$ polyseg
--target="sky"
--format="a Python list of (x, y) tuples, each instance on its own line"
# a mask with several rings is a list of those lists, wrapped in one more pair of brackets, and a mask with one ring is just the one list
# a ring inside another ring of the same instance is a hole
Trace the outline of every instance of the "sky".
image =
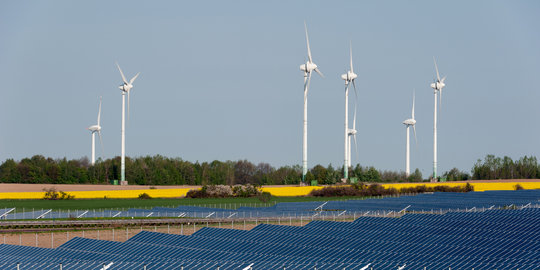
[[(420, 169), (425, 178), (431, 174), (433, 158), (433, 116), (434, 96), (430, 84), (436, 76), (433, 61), (436, 56), (441, 76), (447, 76), (438, 122), (439, 173), (455, 168), (469, 172), (477, 159), (489, 154), (515, 158), (540, 154), (540, 31), (540, 2), (535, 1), (279, 1), (1, 1), (0, 7), (0, 161), (42, 155), (48, 157), (73, 159), (91, 155), (91, 134), (86, 128), (96, 123), (99, 97), (103, 97), (102, 120), (103, 151), (96, 149), (98, 157), (109, 158), (120, 155), (121, 92), (118, 88), (122, 81), (115, 65), (117, 60), (128, 78), (140, 71), (131, 93), (129, 120), (126, 127), (126, 154), (132, 157), (158, 154), (196, 162), (246, 159), (254, 163), (267, 162), (274, 166), (301, 165), (302, 155), (303, 74), (298, 67), (307, 59), (304, 20), (308, 28), (313, 60), (326, 77), (313, 76), (308, 97), (308, 165), (342, 166), (344, 157), (344, 82), (339, 76), (348, 69), (349, 47), (351, 43), (358, 95), (357, 128), (358, 153), (352, 152), (353, 163), (385, 170), (403, 171), (405, 166), (405, 127), (401, 122), (410, 117), (413, 91), (416, 95), (417, 145), (411, 132), (411, 167)], [(353, 116), (354, 101), (351, 97), (349, 119)]]

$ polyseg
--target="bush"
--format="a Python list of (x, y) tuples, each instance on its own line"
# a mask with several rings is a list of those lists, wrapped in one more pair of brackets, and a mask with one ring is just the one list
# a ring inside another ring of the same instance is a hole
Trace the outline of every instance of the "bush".
[(140, 199), (152, 199), (152, 197), (147, 193), (141, 193), (143, 194), (139, 194), (138, 197)]
[(257, 195), (257, 197), (260, 201), (265, 203), (270, 201), (272, 196), (271, 197), (271, 193), (267, 192), (261, 192), (261, 193)]
[(520, 184), (516, 184), (514, 187), (514, 190), (517, 190), (515, 191), (520, 190), (524, 190), (524, 189)]
[(42, 190), (46, 192), (45, 193), (43, 199), (48, 200), (69, 200), (74, 199), (75, 196), (62, 191), (59, 191), (59, 192), (54, 188), (51, 188)]
[(467, 192), (474, 191), (474, 186), (468, 183), (466, 185), (453, 187), (443, 185), (431, 187), (424, 185), (414, 187), (404, 188), (398, 190), (392, 187), (386, 188), (379, 184), (374, 184), (368, 185), (364, 183), (359, 183), (349, 186), (332, 186), (310, 191), (310, 196), (323, 197), (357, 196), (388, 196), (400, 194), (434, 192)]
[(258, 196), (262, 193), (259, 188), (250, 184), (245, 185), (237, 185), (233, 186), (221, 185), (216, 185), (204, 186), (198, 190), (191, 190), (187, 192), (186, 197), (189, 198), (217, 198), (240, 197), (253, 197)]

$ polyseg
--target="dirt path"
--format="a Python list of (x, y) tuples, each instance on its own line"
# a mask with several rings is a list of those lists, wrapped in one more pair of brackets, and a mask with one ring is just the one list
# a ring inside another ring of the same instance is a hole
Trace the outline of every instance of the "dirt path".
[[(130, 228), (96, 230), (94, 229), (78, 231), (71, 231), (28, 233), (0, 234), (0, 243), (5, 244), (29, 246), (48, 248), (55, 248), (63, 244), (69, 240), (75, 237), (123, 242), (142, 231), (148, 231), (173, 234), (182, 235), (189, 235), (208, 225), (202, 224), (194, 226), (192, 225), (158, 226), (144, 227), (128, 227)], [(238, 222), (230, 222), (219, 224), (210, 224), (209, 227), (248, 230), (254, 228), (257, 224), (252, 222), (248, 223)], [(279, 222), (282, 225), (301, 226), (305, 225), (309, 221), (296, 221), (283, 220)], [(268, 224), (278, 224), (278, 222), (271, 222)]]

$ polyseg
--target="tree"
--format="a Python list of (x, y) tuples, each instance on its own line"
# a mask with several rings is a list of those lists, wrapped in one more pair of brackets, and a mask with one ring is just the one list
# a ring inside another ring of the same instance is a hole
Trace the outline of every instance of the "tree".
[(419, 182), (423, 181), (423, 179), (422, 174), (418, 168), (416, 168), (414, 172), (414, 173), (409, 175), (408, 180), (410, 182)]
[(256, 169), (254, 164), (246, 160), (238, 160), (234, 166), (234, 170), (235, 184), (242, 184), (253, 183), (253, 177), (255, 173)]

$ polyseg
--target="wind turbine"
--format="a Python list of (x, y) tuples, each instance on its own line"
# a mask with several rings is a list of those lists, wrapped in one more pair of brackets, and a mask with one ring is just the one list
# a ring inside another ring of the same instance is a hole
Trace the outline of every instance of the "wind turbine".
[(305, 182), (305, 178), (308, 170), (307, 163), (307, 94), (308, 94), (312, 71), (317, 72), (320, 76), (324, 78), (324, 76), (319, 70), (317, 66), (312, 59), (309, 41), (306, 23), (304, 21), (306, 38), (308, 57), (308, 61), (300, 66), (300, 70), (304, 72), (304, 104), (303, 127), (303, 144), (302, 175), (302, 182)]
[(437, 76), (437, 80), (435, 82), (431, 83), (431, 88), (435, 89), (434, 90), (434, 133), (433, 150), (434, 148), (433, 155), (433, 179), (437, 179), (437, 94), (439, 94), (439, 103), (441, 103), (442, 99), (442, 90), (445, 86), (444, 82), (446, 78), (446, 76), (441, 79), (439, 73), (436, 61), (434, 56), (434, 62)]
[(128, 117), (129, 115), (129, 97), (130, 91), (133, 87), (133, 83), (140, 73), (138, 73), (128, 82), (125, 77), (118, 63), (116, 64), (121, 75), (123, 80), (123, 84), (119, 86), (119, 87), (122, 92), (122, 109), (121, 132), (121, 183), (125, 183), (125, 126), (125, 95), (128, 94)]
[[(346, 73), (341, 75), (341, 77), (345, 82), (345, 115), (344, 150), (345, 148), (344, 155), (344, 179), (348, 179), (348, 170), (350, 166), (350, 145), (349, 134), (351, 130), (348, 127), (348, 95), (351, 82), (353, 85), (356, 96), (356, 100), (357, 102), (357, 95), (355, 83), (355, 79), (357, 78), (357, 74), (354, 73), (352, 58), (352, 43), (350, 46), (350, 70)], [(355, 141), (356, 144), (356, 132), (355, 127), (356, 117), (356, 101), (355, 103), (355, 110), (353, 126)]]
[(404, 125), (406, 125), (406, 176), (408, 177), (410, 174), (410, 151), (409, 140), (410, 142), (409, 135), (409, 127), (412, 125), (414, 133), (416, 143), (417, 141), (415, 125), (416, 123), (415, 116), (415, 95), (413, 92), (413, 104), (412, 109), (411, 118), (404, 121), (403, 122)]
[(102, 97), (100, 97), (99, 107), (97, 120), (97, 124), (89, 127), (87, 129), (91, 131), (92, 142), (91, 159), (91, 165), (95, 165), (95, 133), (98, 133), (102, 149), (102, 153), (103, 151), (103, 146), (101, 134), (100, 118), (101, 112)]

